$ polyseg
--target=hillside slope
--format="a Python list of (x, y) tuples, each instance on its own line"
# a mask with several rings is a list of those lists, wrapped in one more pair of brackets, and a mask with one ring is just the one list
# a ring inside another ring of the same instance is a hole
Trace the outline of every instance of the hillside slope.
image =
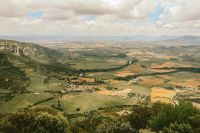
[(30, 71), (35, 71), (45, 74), (43, 75), (48, 75), (52, 73), (68, 73), (75, 70), (66, 64), (62, 64), (62, 63), (57, 61), (61, 58), (62, 58), (62, 53), (60, 53), (60, 52), (34, 44), (30, 43), (24, 43), (15, 41), (7, 40), (0, 40), (0, 89), (23, 90), (27, 89), (26, 88), (29, 84), (30, 80), (27, 74)]

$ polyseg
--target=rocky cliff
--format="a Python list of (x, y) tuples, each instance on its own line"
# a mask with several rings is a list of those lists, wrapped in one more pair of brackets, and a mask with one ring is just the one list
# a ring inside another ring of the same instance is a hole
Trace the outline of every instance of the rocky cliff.
[(36, 55), (44, 56), (44, 50), (38, 46), (33, 46), (33, 44), (21, 43), (21, 42), (6, 40), (0, 40), (0, 51), (5, 51), (10, 52), (18, 56), (23, 55), (25, 56)]

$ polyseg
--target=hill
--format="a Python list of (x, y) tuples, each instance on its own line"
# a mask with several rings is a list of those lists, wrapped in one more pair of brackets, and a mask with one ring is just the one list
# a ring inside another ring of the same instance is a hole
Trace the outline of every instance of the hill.
[(0, 40), (0, 81), (0, 88), (5, 89), (10, 89), (16, 91), (24, 91), (29, 84), (30, 84), (30, 80), (27, 74), (30, 71), (35, 71), (45, 74), (43, 75), (48, 75), (54, 73), (67, 73), (74, 70), (73, 68), (66, 64), (63, 64), (57, 60), (62, 57), (62, 53), (59, 52), (51, 49), (40, 46), (36, 44), (20, 42), (9, 40)]
[(200, 36), (196, 36), (184, 35), (186, 36), (182, 36), (170, 39), (163, 40), (164, 42), (177, 43), (192, 44), (197, 45), (198, 44), (199, 46), (200, 42)]

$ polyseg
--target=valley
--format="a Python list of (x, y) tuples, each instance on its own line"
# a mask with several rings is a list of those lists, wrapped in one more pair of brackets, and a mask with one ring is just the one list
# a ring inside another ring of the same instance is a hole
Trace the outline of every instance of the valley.
[(174, 47), (166, 44), (161, 45), (145, 43), (127, 42), (97, 42), (85, 44), (80, 42), (62, 43), (63, 44), (50, 43), (32, 44), (6, 40), (0, 40), (1, 49), (0, 76), (0, 113), (11, 113), (38, 107), (48, 107), (53, 108), (61, 112), (71, 121), (86, 117), (88, 113), (95, 111), (104, 112), (109, 110), (113, 110), (113, 112), (128, 111), (134, 106), (142, 104), (152, 104), (158, 102), (175, 105), (182, 101), (190, 101), (195, 107), (200, 108), (200, 64), (198, 58), (200, 57), (199, 53), (200, 49), (200, 45), (178, 46)]

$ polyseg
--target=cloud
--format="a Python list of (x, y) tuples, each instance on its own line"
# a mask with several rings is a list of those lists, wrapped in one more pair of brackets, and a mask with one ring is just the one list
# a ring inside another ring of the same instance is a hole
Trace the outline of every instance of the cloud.
[(15, 0), (1, 0), (0, 9), (0, 16), (5, 17), (20, 17), (26, 15), (27, 11), (28, 11), (26, 7), (27, 6), (22, 5), (24, 4)]
[(200, 1), (196, 0), (175, 0), (172, 2), (168, 3), (164, 5), (165, 7), (164, 11), (163, 12), (160, 16), (160, 18), (166, 21), (166, 20), (170, 21), (168, 20), (175, 21), (184, 21), (199, 20), (200, 18), (200, 7), (199, 9), (200, 5)]
[(0, 34), (60, 34), (65, 35), (70, 34), (78, 35), (76, 34), (89, 35), (123, 35), (146, 34), (157, 34), (157, 35), (169, 33), (170, 34), (186, 34), (184, 33), (193, 34), (200, 34), (198, 29), (200, 26), (200, 0), (1, 0), (0, 9), (0, 28), (1, 26)]
[(57, 21), (60, 17), (62, 21), (64, 17), (69, 18), (68, 13), (76, 15), (109, 15), (117, 17), (137, 19), (135, 18), (146, 18), (153, 11), (155, 4), (154, 0), (151, 1), (147, 0), (86, 0), (88, 1), (80, 0), (27, 0), (2, 0), (0, 7), (1, 12), (0, 16), (11, 17), (20, 17), (25, 16), (28, 12), (33, 11), (35, 10), (44, 12), (49, 19), (55, 18)]

